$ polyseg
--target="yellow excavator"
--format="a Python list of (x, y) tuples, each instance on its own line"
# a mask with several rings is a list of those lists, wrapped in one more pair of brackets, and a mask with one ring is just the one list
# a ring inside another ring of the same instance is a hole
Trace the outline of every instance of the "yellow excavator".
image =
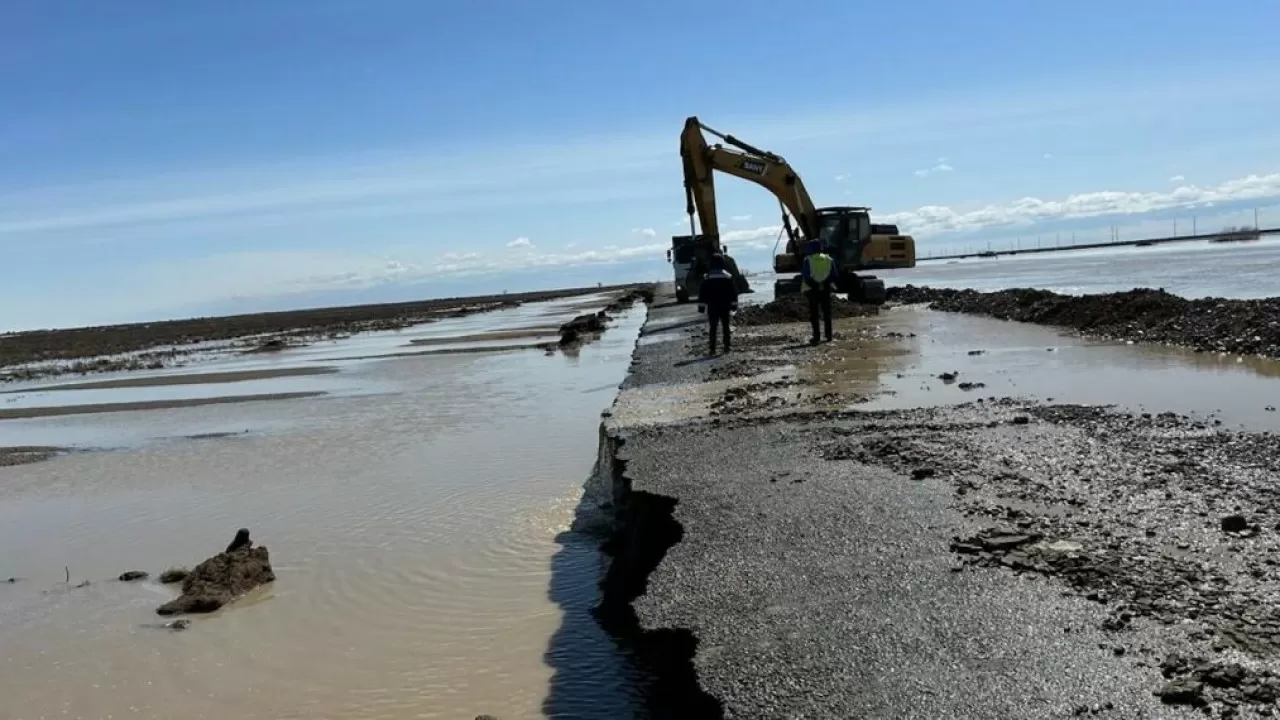
[[(910, 268), (915, 267), (915, 243), (912, 236), (900, 234), (895, 225), (871, 223), (868, 207), (815, 207), (800, 177), (781, 156), (754, 147), (732, 136), (720, 133), (702, 124), (696, 116), (687, 118), (681, 136), (681, 152), (688, 213), (699, 259), (703, 259), (720, 250), (713, 171), (723, 172), (755, 183), (770, 191), (779, 201), (782, 211), (783, 228), (788, 238), (785, 252), (774, 257), (774, 271), (779, 274), (797, 273), (794, 277), (776, 280), (774, 293), (778, 296), (800, 293), (802, 262), (810, 241), (817, 239), (839, 268), (836, 290), (859, 302), (879, 304), (885, 301), (885, 283), (874, 276), (859, 273), (864, 270)], [(707, 144), (704, 131), (720, 139), (723, 143)], [(694, 212), (700, 219), (702, 234), (694, 232)]]

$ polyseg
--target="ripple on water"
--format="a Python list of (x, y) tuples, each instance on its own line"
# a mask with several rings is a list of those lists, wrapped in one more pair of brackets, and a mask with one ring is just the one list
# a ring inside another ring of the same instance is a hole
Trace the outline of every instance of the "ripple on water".
[[(215, 428), (273, 428), (235, 439), (176, 440), (118, 452), (75, 454), (37, 465), (0, 469), (0, 574), (24, 577), (23, 582), (0, 588), (0, 694), (36, 716), (270, 718), (536, 717), (545, 705), (565, 715), (625, 718), (632, 703), (619, 654), (591, 617), (602, 561), (595, 543), (568, 530), (594, 457), (599, 415), (625, 371), (640, 316), (619, 321), (615, 335), (590, 346), (571, 364), (543, 356), (406, 358), (363, 364), (342, 376), (396, 389), (393, 394), (144, 413), (40, 424), (40, 428), (72, 427), (86, 437), (168, 437)], [(156, 630), (154, 608), (174, 592), (151, 581), (121, 583), (110, 580), (122, 571), (194, 564), (222, 547), (242, 525), (271, 550), (279, 581), (180, 633)], [(63, 583), (63, 565), (92, 586), (45, 593)], [(532, 308), (523, 317), (544, 324)], [(476, 330), (459, 322), (459, 334)]]

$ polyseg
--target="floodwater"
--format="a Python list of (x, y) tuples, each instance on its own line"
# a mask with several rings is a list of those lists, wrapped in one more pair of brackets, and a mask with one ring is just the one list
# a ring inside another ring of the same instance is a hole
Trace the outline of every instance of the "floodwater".
[[(223, 404), (30, 417), (0, 421), (0, 445), (53, 445), (79, 450), (43, 463), (0, 468), (0, 581), (0, 620), (0, 718), (470, 718), (486, 712), (506, 720), (551, 715), (627, 717), (636, 697), (626, 661), (589, 616), (603, 562), (593, 537), (570, 530), (597, 453), (598, 425), (626, 372), (644, 310), (629, 311), (600, 339), (570, 356), (533, 350), (433, 353), (442, 348), (493, 345), (478, 334), (557, 325), (582, 307), (581, 297), (334, 341), (268, 355), (230, 356), (188, 368), (78, 379), (89, 384), (124, 377), (165, 377), (164, 383), (50, 390), (71, 381), (61, 377), (0, 396), (0, 406), (34, 409), (224, 397), (249, 399)], [(112, 579), (123, 571), (195, 564), (221, 549), (242, 525), (270, 550), (278, 581), (179, 633), (157, 628), (154, 609), (175, 592), (153, 580), (125, 584)], [(221, 373), (225, 382), (181, 380), (190, 373)], [(283, 392), (317, 394), (273, 400)]]
[[(752, 380), (771, 380), (795, 372), (822, 392), (834, 391), (871, 398), (850, 407), (857, 409), (897, 409), (969, 402), (980, 398), (1021, 397), (1044, 402), (1110, 405), (1137, 413), (1177, 412), (1232, 428), (1280, 431), (1280, 360), (1231, 354), (1203, 353), (1171, 346), (1090, 339), (1060, 328), (908, 306), (886, 308), (878, 316), (837, 321), (837, 334), (872, 328), (874, 339), (840, 340), (797, 365), (779, 368)], [(1041, 257), (1046, 265), (1061, 264), (1079, 293), (1111, 291), (1102, 285), (1088, 286), (1093, 260), (1053, 254)], [(1167, 252), (1173, 256), (1173, 268), (1151, 267), (1150, 274), (1173, 278), (1186, 256), (1216, 257), (1221, 251), (1217, 244), (1208, 251)], [(756, 292), (743, 298), (748, 304), (772, 301), (772, 281), (752, 282)], [(1251, 289), (1256, 296), (1280, 295), (1280, 280), (1269, 278), (1273, 292), (1264, 283)], [(1247, 247), (1267, 251), (1280, 262), (1280, 244), (1249, 243)], [(943, 382), (939, 375), (956, 372), (955, 382)], [(777, 331), (767, 326), (750, 330), (764, 335)], [(934, 279), (913, 280), (912, 284), (939, 285)], [(1157, 247), (1133, 249), (1132, 253), (1161, 250)], [(957, 279), (957, 287), (978, 283)], [(964, 390), (960, 383), (982, 384)], [(1126, 287), (1144, 286), (1141, 278)], [(1114, 250), (1099, 255), (1125, 255)], [(1018, 281), (1006, 286), (1035, 284)], [(1193, 295), (1188, 284), (1181, 292)], [(1226, 295), (1225, 289), (1208, 294)]]
[[(1280, 413), (1267, 409), (1280, 403), (1280, 360), (1199, 352), (1174, 347), (1088, 339), (1054, 328), (907, 306), (889, 309), (876, 317), (850, 320), (850, 326), (874, 327), (879, 338), (833, 349), (798, 368), (805, 377), (872, 397), (854, 407), (865, 409), (895, 409), (967, 402), (980, 398), (1021, 397), (1045, 402), (1113, 405), (1135, 412), (1176, 412), (1232, 427), (1280, 430)], [(956, 373), (952, 383), (941, 380), (943, 373)], [(962, 383), (980, 383), (982, 387), (962, 388)]]
[(1280, 274), (1274, 271), (1280, 264), (1280, 239), (1268, 237), (1256, 241), (1233, 243), (1185, 242), (1159, 245), (967, 259), (955, 261), (920, 261), (914, 269), (876, 272), (890, 286), (907, 284), (941, 287), (971, 288), (986, 291), (1015, 287), (1036, 287), (1069, 294), (1084, 294), (1123, 291), (1138, 287), (1163, 288), (1169, 292), (1187, 297), (1209, 296), (1250, 298), (1280, 296)]

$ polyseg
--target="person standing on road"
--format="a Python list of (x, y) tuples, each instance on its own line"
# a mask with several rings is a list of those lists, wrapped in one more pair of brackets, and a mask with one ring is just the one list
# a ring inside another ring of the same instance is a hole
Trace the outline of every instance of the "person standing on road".
[(831, 311), (831, 301), (832, 288), (836, 275), (835, 261), (823, 251), (821, 243), (815, 240), (809, 243), (808, 252), (802, 263), (802, 276), (803, 290), (807, 296), (812, 334), (810, 344), (820, 343), (819, 326), (819, 316), (821, 313), (825, 339), (831, 342), (833, 335)]
[(718, 253), (711, 256), (709, 263), (711, 269), (703, 279), (699, 287), (698, 307), (699, 313), (707, 313), (710, 333), (709, 341), (710, 355), (714, 355), (716, 351), (718, 331), (722, 332), (724, 352), (730, 351), (731, 336), (730, 323), (731, 313), (737, 309), (738, 291), (732, 275), (726, 270), (724, 257)]

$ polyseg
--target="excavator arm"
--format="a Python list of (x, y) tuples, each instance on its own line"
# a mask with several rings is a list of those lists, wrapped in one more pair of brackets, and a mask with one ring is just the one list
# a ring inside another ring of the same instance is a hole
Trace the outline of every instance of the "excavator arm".
[[(817, 237), (817, 211), (801, 178), (782, 157), (770, 152), (760, 150), (729, 135), (721, 134), (704, 125), (695, 117), (688, 117), (681, 136), (681, 152), (688, 213), (690, 217), (691, 233), (696, 234), (692, 224), (695, 211), (700, 220), (702, 234), (714, 251), (720, 248), (713, 171), (723, 172), (757, 184), (772, 193), (784, 208), (783, 221), (792, 247), (801, 246), (803, 240)], [(722, 140), (724, 144), (708, 145), (703, 130)], [(797, 228), (791, 226), (787, 213), (796, 220)]]

